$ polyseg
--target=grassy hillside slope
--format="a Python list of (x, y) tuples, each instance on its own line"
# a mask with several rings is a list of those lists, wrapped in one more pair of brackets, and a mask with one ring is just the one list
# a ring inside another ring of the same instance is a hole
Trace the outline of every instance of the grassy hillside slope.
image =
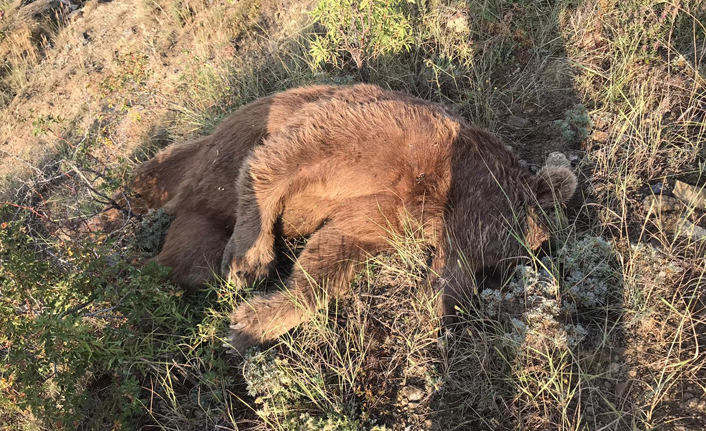
[[(0, 430), (154, 430), (629, 430), (658, 429), (701, 430), (706, 428), (706, 246), (703, 202), (680, 194), (680, 182), (702, 191), (706, 183), (706, 7), (701, 1), (607, 0), (365, 0), (127, 0), (78, 2), (0, 0), (0, 337)], [(538, 166), (562, 153), (580, 177), (580, 190), (557, 225), (554, 239), (503, 285), (485, 284), (456, 328), (442, 328), (433, 311), (433, 297), (418, 287), (426, 272), (426, 253), (413, 232), (394, 241), (399, 253), (371, 258), (349, 295), (264, 352), (253, 352), (243, 365), (226, 354), (227, 314), (252, 291), (223, 283), (189, 296), (166, 281), (164, 268), (139, 264), (157, 252), (170, 218), (159, 212), (127, 219), (115, 233), (100, 232), (95, 221), (140, 162), (168, 144), (207, 134), (230, 112), (257, 97), (296, 86), (317, 83), (349, 84), (363, 80), (450, 105), (472, 122), (495, 131), (529, 163)]]

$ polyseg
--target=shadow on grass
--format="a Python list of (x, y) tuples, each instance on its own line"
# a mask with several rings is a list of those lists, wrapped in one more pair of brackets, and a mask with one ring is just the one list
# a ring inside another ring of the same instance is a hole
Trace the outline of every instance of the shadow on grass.
[[(345, 352), (345, 344), (324, 346), (320, 364), (310, 364), (311, 377), (323, 379), (336, 403), (326, 404), (315, 391), (294, 412), (322, 416), (332, 412), (358, 418), (366, 426), (379, 422), (395, 430), (409, 425), (425, 429), (461, 430), (470, 429), (629, 429), (642, 419), (634, 417), (629, 367), (625, 366), (624, 280), (612, 279), (602, 297), (587, 303), (577, 301), (602, 281), (588, 267), (573, 268), (593, 262), (597, 266), (613, 261), (609, 252), (598, 260), (575, 261), (572, 246), (597, 229), (584, 195), (591, 166), (581, 162), (590, 125), (573, 82), (574, 69), (566, 54), (559, 19), (565, 8), (581, 8), (581, 4), (494, 1), (441, 4), (427, 14), (415, 10), (418, 42), (406, 53), (382, 57), (370, 63), (369, 82), (451, 105), (472, 123), (487, 127), (501, 135), (529, 164), (541, 166), (552, 151), (564, 152), (582, 175), (582, 189), (569, 206), (569, 222), (539, 256), (550, 256), (550, 263), (535, 262), (544, 273), (543, 286), (559, 283), (553, 299), (550, 291), (522, 291), (523, 302), (507, 314), (520, 322), (533, 319), (529, 335), (510, 319), (502, 320), (488, 311), (490, 291), (505, 295), (512, 281), (480, 286), (481, 299), (466, 311), (466, 324), (433, 343), (422, 343), (429, 352), (413, 365), (391, 341), (405, 343), (406, 312), (399, 316), (387, 309), (365, 324), (371, 335), (366, 358), (361, 358), (360, 368), (344, 372), (326, 368), (335, 353)], [(264, 427), (254, 411), (263, 407), (249, 396), (234, 364), (220, 347), (228, 313), (239, 295), (231, 289), (218, 286), (183, 298), (171, 288), (158, 305), (162, 311), (196, 309), (196, 315), (175, 311), (153, 328), (136, 326), (135, 336), (146, 339), (144, 351), (131, 351), (124, 368), (97, 370), (83, 389), (87, 396), (116, 402), (122, 420), (140, 429), (214, 427), (229, 429)], [(36, 238), (79, 238), (86, 221), (105, 204), (95, 190), (108, 196), (125, 181), (132, 167), (175, 140), (167, 124), (155, 126), (151, 139), (112, 171), (96, 164), (87, 145), (76, 141), (37, 166), (46, 180), (39, 188), (27, 181), (17, 204), (33, 210), (15, 210), (8, 218), (26, 217), (26, 224)], [(228, 112), (259, 97), (288, 88), (315, 83), (355, 83), (359, 73), (350, 66), (310, 73), (304, 46), (295, 41), (296, 53), (280, 52), (257, 59), (248, 71), (234, 71), (227, 102), (195, 115), (200, 134), (207, 134)], [(332, 334), (342, 336), (356, 329), (355, 302), (345, 311), (332, 310), (330, 319), (344, 329)], [(377, 310), (396, 306), (374, 291), (365, 293)], [(684, 50), (684, 57), (701, 64), (702, 46)], [(313, 352), (304, 349), (293, 353), (281, 345), (274, 350), (293, 359)], [(139, 398), (139, 409), (122, 409), (118, 400)], [(47, 243), (33, 251), (47, 257), (58, 249)], [(60, 268), (67, 255), (62, 254), (52, 262)], [(93, 418), (83, 417), (78, 423), (90, 425)], [(156, 337), (161, 349), (149, 350)], [(187, 331), (171, 339), (169, 331)], [(400, 303), (410, 299), (397, 290)], [(537, 286), (515, 279), (515, 285)], [(351, 382), (336, 378), (352, 374)], [(180, 115), (193, 115), (187, 108)], [(546, 310), (546, 316), (531, 314)], [(363, 354), (351, 350), (350, 357)]]
[[(577, 342), (557, 346), (520, 341), (518, 358), (503, 355), (503, 337), (515, 330), (484, 315), (482, 309), (469, 311), (468, 319), (472, 329), (456, 335), (429, 360), (437, 370), (431, 373), (441, 380), (431, 383), (405, 375), (401, 366), (379, 367), (381, 358), (395, 358), (395, 352), (385, 348), (373, 350), (370, 368), (362, 370), (364, 388), (369, 387), (370, 393), (351, 395), (391, 427), (413, 424), (434, 429), (551, 429), (607, 426), (620, 429), (631, 424), (629, 398), (622, 380), (628, 372), (622, 364), (624, 341), (621, 319), (624, 313), (622, 282), (614, 279), (600, 299), (582, 308), (576, 306), (568, 290), (588, 288), (579, 280), (569, 280), (574, 274), (563, 274), (563, 262), (550, 265), (550, 275), (565, 291), (555, 293), (577, 308), (571, 312), (561, 311), (561, 301), (556, 301), (557, 314), (545, 316), (551, 329), (533, 336), (549, 338), (566, 336), (562, 325), (580, 326), (587, 331)], [(488, 127), (500, 134), (530, 163), (541, 166), (550, 153), (559, 151), (569, 156), (574, 165), (581, 159), (591, 126), (587, 111), (573, 87), (573, 69), (563, 47), (558, 18), (564, 5), (496, 2), (482, 5), (471, 3), (443, 9), (439, 17), (468, 26), (459, 33), (474, 39), (474, 60), (464, 64), (464, 59), (443, 52), (443, 47), (415, 46), (406, 54), (385, 56), (370, 63), (369, 83), (408, 92), (424, 98), (453, 104), (470, 122)], [(579, 192), (569, 207), (571, 224), (545, 252), (550, 257), (564, 246), (584, 237), (592, 226), (590, 215), (585, 212), (583, 192)], [(399, 397), (408, 387), (433, 387), (433, 396), (400, 403)], [(382, 344), (393, 335), (386, 329), (378, 328), (373, 343)], [(589, 168), (585, 163), (582, 185), (586, 186)], [(387, 401), (375, 406), (375, 395)], [(603, 265), (611, 257), (607, 254), (598, 260)], [(517, 318), (536, 310), (528, 309), (518, 313)], [(355, 70), (351, 70), (344, 76), (355, 77)], [(386, 377), (381, 389), (380, 372)], [(585, 268), (587, 277), (592, 277), (590, 269)]]

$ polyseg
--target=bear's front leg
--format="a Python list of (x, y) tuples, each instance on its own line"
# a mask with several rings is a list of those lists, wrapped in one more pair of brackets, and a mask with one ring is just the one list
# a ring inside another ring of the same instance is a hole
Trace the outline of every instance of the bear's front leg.
[[(274, 245), (264, 245), (256, 246), (257, 242), (252, 246), (244, 250), (247, 239), (242, 236), (237, 228), (227, 244), (224, 252), (221, 267), (221, 272), (225, 280), (241, 285), (250, 285), (266, 278), (275, 266), (275, 258)], [(259, 241), (261, 244), (268, 241)], [(270, 242), (274, 243), (274, 239)]]
[(343, 235), (337, 223), (332, 223), (313, 234), (295, 264), (293, 272), (287, 281), (285, 290), (266, 295), (257, 296), (239, 306), (231, 316), (231, 332), (227, 346), (241, 355), (251, 346), (273, 340), (310, 318), (311, 314), (324, 306), (330, 298), (335, 298), (347, 289), (356, 269), (369, 253), (373, 253), (379, 248), (378, 244), (360, 242), (356, 237)]
[(230, 335), (225, 346), (231, 349), (235, 353), (243, 355), (250, 347), (273, 340), (282, 335), (302, 322), (308, 319), (307, 315), (310, 311), (310, 307), (295, 296), (292, 292), (280, 291), (268, 295), (258, 296), (245, 303), (241, 304), (231, 315)]
[[(238, 192), (238, 201), (236, 215), (236, 223), (231, 237), (224, 251), (221, 267), (221, 272), (224, 279), (240, 284), (251, 284), (267, 277), (275, 264), (274, 237), (274, 225), (281, 212), (281, 200), (278, 194), (257, 193), (250, 172), (251, 161), (247, 160), (241, 170), (236, 187)], [(273, 190), (265, 184), (257, 186), (257, 190), (266, 190), (272, 192)]]

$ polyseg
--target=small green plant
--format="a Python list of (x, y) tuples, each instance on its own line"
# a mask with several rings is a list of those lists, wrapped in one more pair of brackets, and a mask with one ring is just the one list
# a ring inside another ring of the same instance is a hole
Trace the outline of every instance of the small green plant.
[[(201, 299), (199, 307), (184, 299), (182, 290), (165, 282), (166, 269), (153, 264), (137, 268), (116, 253), (115, 240), (93, 242), (85, 238), (80, 243), (55, 241), (41, 243), (31, 236), (25, 223), (5, 210), (0, 215), (0, 219), (7, 220), (0, 225), (0, 401), (3, 414), (31, 415), (46, 426), (60, 424), (61, 429), (139, 429), (151, 399), (173, 396), (175, 405), (158, 405), (151, 414), (169, 416), (171, 408), (198, 402), (200, 408), (195, 416), (184, 420), (213, 421), (218, 415), (213, 410), (223, 410), (226, 399), (218, 392), (222, 385), (230, 385), (226, 363), (216, 334), (224, 322), (222, 315), (211, 307), (218, 304)], [(172, 380), (172, 373), (181, 373), (183, 361), (189, 363), (190, 381), (199, 381), (200, 399), (191, 401), (188, 391)]]
[(125, 53), (121, 52), (116, 54), (117, 70), (105, 77), (99, 84), (100, 91), (104, 95), (109, 95), (115, 92), (134, 89), (143, 84), (149, 75), (149, 71), (147, 63), (148, 59), (146, 55), (135, 53)]
[(563, 139), (570, 142), (580, 142), (584, 140), (589, 136), (592, 125), (592, 122), (587, 110), (583, 105), (578, 104), (568, 110), (567, 110), (563, 119), (555, 121), (555, 125), (561, 133)]
[(353, 60), (364, 82), (368, 80), (368, 73), (369, 62), (387, 53), (398, 53), (409, 48), (412, 42), (412, 27), (404, 9), (408, 0), (320, 0), (312, 14), (313, 19), (323, 27), (324, 34), (315, 36), (310, 45), (310, 54), (315, 68), (325, 62), (338, 63), (343, 61), (343, 53), (347, 53)]
[(58, 125), (64, 121), (61, 116), (54, 117), (53, 115), (48, 115), (44, 116), (41, 116), (32, 121), (32, 136), (42, 136), (46, 135), (50, 132), (56, 134), (53, 129), (57, 125)]

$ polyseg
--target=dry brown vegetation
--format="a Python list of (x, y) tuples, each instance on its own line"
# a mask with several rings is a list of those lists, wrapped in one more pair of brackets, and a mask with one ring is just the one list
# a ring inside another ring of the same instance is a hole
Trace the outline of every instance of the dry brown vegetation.
[[(702, 190), (706, 182), (706, 7), (700, 1), (466, 1), (368, 1), (356, 19), (370, 30), (357, 32), (341, 9), (357, 2), (274, 0), (129, 0), (80, 3), (76, 12), (52, 2), (0, 1), (0, 157), (3, 180), (0, 234), (0, 429), (372, 429), (700, 430), (706, 428), (705, 245), (694, 226), (706, 227), (699, 199), (677, 199), (678, 205), (659, 207), (660, 196), (669, 197), (677, 180)], [(562, 151), (581, 178), (581, 190), (556, 228), (555, 240), (509, 280), (486, 280), (458, 327), (443, 330), (432, 312), (433, 297), (415, 287), (424, 277), (427, 257), (414, 230), (394, 241), (397, 254), (374, 257), (353, 284), (356, 294), (334, 303), (307, 324), (265, 352), (254, 352), (242, 367), (230, 359), (221, 346), (227, 333), (227, 315), (251, 290), (223, 283), (189, 296), (167, 283), (161, 269), (129, 265), (157, 252), (169, 219), (159, 212), (129, 221), (112, 236), (93, 231), (91, 222), (138, 163), (166, 144), (208, 134), (229, 111), (264, 94), (308, 83), (356, 83), (361, 79), (451, 105), (470, 121), (496, 131), (530, 164), (543, 165), (551, 152)], [(318, 8), (318, 24), (308, 11)]]

